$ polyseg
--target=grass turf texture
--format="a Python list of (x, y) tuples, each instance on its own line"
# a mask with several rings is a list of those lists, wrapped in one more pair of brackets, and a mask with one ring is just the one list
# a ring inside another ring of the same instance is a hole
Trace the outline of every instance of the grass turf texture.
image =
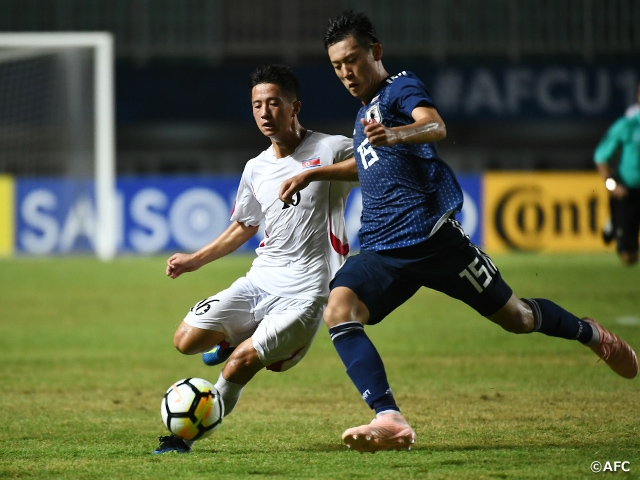
[[(459, 302), (424, 289), (380, 325), (366, 329), (382, 354), (398, 402), (419, 436), (412, 452), (385, 452), (363, 455), (346, 450), (339, 439), (344, 428), (371, 421), (372, 415), (348, 379), (323, 327), (306, 360), (284, 375), (262, 371), (246, 389), (235, 411), (211, 437), (195, 445), (191, 455), (151, 455), (157, 436), (166, 434), (159, 415), (160, 398), (171, 383), (186, 376), (200, 376), (215, 382), (221, 367), (206, 367), (198, 357), (181, 356), (172, 346), (172, 332), (193, 303), (224, 288), (249, 268), (251, 257), (233, 256), (173, 281), (164, 276), (164, 258), (122, 258), (106, 265), (89, 258), (0, 260), (0, 363), (2, 367), (0, 478), (327, 478), (528, 479), (593, 478), (591, 462), (629, 461), (631, 471), (622, 478), (640, 478), (640, 446), (639, 379), (630, 381), (617, 377), (584, 346), (536, 334), (518, 336), (506, 333)], [(580, 316), (591, 315), (640, 350), (640, 327), (632, 321), (640, 316), (640, 270), (621, 266), (614, 255), (510, 255), (493, 257), (507, 280), (520, 296), (548, 297)]]

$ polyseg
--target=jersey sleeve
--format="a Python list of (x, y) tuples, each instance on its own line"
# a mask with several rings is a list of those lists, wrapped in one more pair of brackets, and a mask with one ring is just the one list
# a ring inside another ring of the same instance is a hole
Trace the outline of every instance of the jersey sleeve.
[(607, 163), (621, 143), (627, 129), (627, 118), (623, 117), (614, 123), (608, 130), (596, 148), (594, 155), (594, 160), (596, 164), (602, 164)]
[[(331, 148), (333, 152), (333, 163), (336, 164), (348, 159), (354, 156), (353, 139), (339, 135), (330, 137), (331, 144)], [(348, 195), (351, 189), (359, 186), (359, 181), (355, 181), (347, 182), (348, 181), (340, 182), (344, 189), (343, 195)]]
[(435, 104), (432, 98), (421, 81), (415, 78), (404, 77), (395, 80), (392, 91), (392, 99), (395, 103), (398, 110), (410, 117), (414, 109), (419, 106), (427, 106), (436, 108)]
[(349, 158), (353, 157), (354, 148), (353, 147), (353, 140), (349, 138), (342, 136), (335, 136), (334, 139), (335, 143), (334, 148), (335, 153), (334, 158), (334, 163), (339, 163)]
[(250, 181), (249, 169), (245, 168), (237, 191), (235, 203), (231, 216), (231, 220), (242, 223), (247, 226), (258, 226), (262, 223), (264, 216), (261, 206), (255, 197)]

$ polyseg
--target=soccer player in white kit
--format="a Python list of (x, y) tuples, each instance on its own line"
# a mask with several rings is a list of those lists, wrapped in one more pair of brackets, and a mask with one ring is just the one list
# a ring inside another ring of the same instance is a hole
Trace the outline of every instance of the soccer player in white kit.
[[(226, 417), (233, 409), (245, 385), (263, 368), (278, 372), (284, 371), (299, 363), (306, 353), (323, 321), (323, 312), (328, 297), (330, 280), (346, 258), (349, 248), (345, 233), (344, 212), (347, 195), (357, 178), (345, 168), (344, 182), (315, 182), (295, 196), (291, 205), (279, 200), (279, 190), (283, 181), (305, 170), (334, 164), (339, 172), (342, 161), (352, 157), (354, 144), (350, 138), (313, 132), (302, 127), (297, 118), (301, 105), (298, 99), (298, 82), (291, 69), (283, 65), (271, 65), (255, 69), (250, 78), (251, 99), (254, 118), (260, 131), (271, 140), (271, 146), (246, 164), (238, 189), (230, 226), (217, 238), (194, 254), (176, 253), (167, 260), (166, 274), (175, 279), (183, 273), (193, 271), (234, 251), (257, 233), (260, 225), (265, 223), (264, 238), (256, 251), (257, 255), (249, 271), (225, 290), (202, 301), (193, 306), (175, 332), (174, 345), (182, 353), (190, 355), (206, 352), (218, 346), (217, 354), (231, 353), (215, 385), (222, 395)], [(160, 445), (153, 453), (189, 452), (192, 443), (171, 435), (159, 437)]]

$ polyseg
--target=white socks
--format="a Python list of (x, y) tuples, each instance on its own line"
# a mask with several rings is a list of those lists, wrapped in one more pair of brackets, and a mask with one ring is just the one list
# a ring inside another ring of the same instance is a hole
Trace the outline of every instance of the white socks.
[(224, 404), (224, 417), (228, 416), (233, 410), (241, 395), (243, 389), (245, 385), (235, 383), (225, 380), (221, 372), (215, 386), (220, 393)]
[(585, 345), (589, 346), (593, 346), (597, 345), (600, 341), (600, 335), (598, 330), (595, 325), (589, 324), (588, 322), (584, 322), (586, 323), (591, 327), (593, 334), (593, 335), (592, 339)]
[[(214, 385), (221, 395), (224, 405), (225, 413), (225, 417), (232, 412), (241, 395), (244, 385), (233, 383), (225, 380), (221, 372), (218, 379), (215, 385)], [(194, 440), (182, 440), (190, 447), (197, 441)]]

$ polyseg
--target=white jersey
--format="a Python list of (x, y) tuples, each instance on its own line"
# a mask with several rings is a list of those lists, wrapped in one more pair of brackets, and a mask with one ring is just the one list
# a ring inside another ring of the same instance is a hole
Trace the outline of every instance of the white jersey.
[(286, 205), (279, 198), (278, 194), (283, 181), (300, 173), (305, 170), (340, 162), (354, 155), (352, 140), (342, 136), (332, 136), (308, 130), (300, 144), (291, 155), (280, 159), (276, 158), (272, 146), (247, 163), (242, 175), (231, 220), (250, 226), (265, 224), (265, 235), (256, 251), (257, 255), (247, 276), (255, 285), (273, 295), (325, 302), (328, 296), (330, 280), (344, 261), (349, 250), (344, 221), (344, 212), (347, 196), (353, 184), (348, 182), (333, 182), (325, 181), (313, 182), (306, 188), (294, 196), (292, 205)]

